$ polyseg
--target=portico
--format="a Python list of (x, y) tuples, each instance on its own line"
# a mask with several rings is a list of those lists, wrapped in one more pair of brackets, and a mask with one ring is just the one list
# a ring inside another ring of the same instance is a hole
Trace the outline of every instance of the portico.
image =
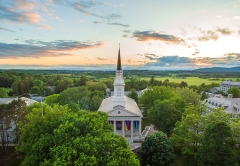
[(113, 125), (114, 131), (114, 133), (121, 135), (125, 137), (127, 137), (131, 138), (131, 141), (133, 141), (133, 138), (136, 136), (138, 136), (140, 140), (141, 138), (141, 119), (137, 120), (130, 119), (132, 118), (130, 117), (124, 117), (124, 119), (113, 119), (109, 118), (109, 123)]
[(134, 99), (132, 99), (126, 96), (124, 96), (124, 89), (125, 85), (123, 77), (123, 73), (121, 64), (120, 49), (119, 47), (118, 57), (117, 68), (115, 80), (113, 86), (114, 84), (114, 96), (110, 97), (107, 98), (103, 100), (100, 107), (99, 106), (99, 111), (105, 112), (107, 113), (109, 117), (108, 119), (109, 123), (113, 125), (113, 129), (114, 133), (118, 134), (131, 139), (131, 143), (132, 142), (134, 141), (134, 137), (139, 137), (137, 138), (141, 139), (141, 121), (143, 116), (139, 108)]

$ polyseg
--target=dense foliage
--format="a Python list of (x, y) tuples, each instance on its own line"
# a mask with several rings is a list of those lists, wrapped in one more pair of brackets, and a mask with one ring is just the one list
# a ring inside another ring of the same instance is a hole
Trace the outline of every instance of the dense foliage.
[(231, 166), (235, 165), (235, 154), (236, 145), (233, 141), (230, 126), (229, 126), (224, 122), (220, 122), (216, 121), (207, 125), (206, 129), (203, 134), (203, 136), (200, 141), (200, 146), (196, 155), (196, 160), (199, 166), (209, 166), (216, 165), (227, 166)]
[(108, 123), (106, 114), (101, 112), (92, 112), (80, 110), (76, 112), (69, 111), (68, 106), (58, 106), (56, 105), (52, 108), (46, 105), (44, 108), (44, 113), (42, 117), (42, 109), (37, 107), (31, 109), (31, 113), (25, 117), (28, 123), (20, 125), (21, 133), (21, 138), (20, 136), (21, 143), (17, 148), (18, 151), (26, 154), (26, 155), (21, 165), (49, 165), (84, 165), (88, 162), (88, 165), (113, 165), (111, 166), (120, 165), (124, 166), (127, 165), (139, 165), (139, 162), (134, 153), (130, 149), (128, 144), (124, 138), (113, 133), (112, 132), (112, 126)]
[(171, 145), (169, 140), (165, 134), (163, 132), (159, 131), (155, 133), (147, 136), (143, 142), (138, 152), (138, 153), (140, 160), (142, 166), (151, 165), (151, 166), (155, 165), (168, 166), (176, 166), (177, 164), (176, 157), (174, 153), (173, 147)]
[[(239, 151), (240, 153), (238, 144), (240, 140), (239, 137), (239, 126), (238, 126), (240, 122), (239, 118), (235, 115), (227, 114), (224, 110), (220, 109), (214, 109), (209, 112), (203, 105), (193, 105), (187, 109), (184, 113), (181, 121), (177, 122), (171, 138), (170, 139), (171, 142), (176, 149), (180, 150), (182, 154), (186, 157), (187, 156), (192, 156), (196, 155), (196, 159), (201, 158), (200, 151), (202, 152), (205, 150), (199, 150), (204, 147), (206, 143), (202, 140), (214, 142), (220, 146), (221, 141), (217, 139), (221, 139), (221, 137), (214, 135), (214, 130), (211, 135), (205, 132), (208, 132), (207, 128), (214, 122), (219, 122), (224, 123), (228, 126), (231, 133), (232, 133), (231, 138), (231, 146), (233, 145), (235, 147), (231, 149), (235, 152), (231, 155), (237, 158)], [(212, 152), (211, 156), (212, 155), (218, 156), (217, 150)], [(220, 128), (215, 130), (222, 130), (226, 133), (226, 130), (221, 129), (221, 126), (218, 127)], [(226, 142), (222, 144), (227, 145)], [(205, 160), (204, 158), (199, 160)], [(220, 135), (219, 133), (215, 133)], [(211, 145), (214, 146), (216, 145)], [(210, 155), (205, 155), (208, 156)]]
[(227, 94), (231, 94), (233, 98), (240, 98), (240, 89), (237, 87), (233, 87), (229, 88), (227, 92), (229, 93)]

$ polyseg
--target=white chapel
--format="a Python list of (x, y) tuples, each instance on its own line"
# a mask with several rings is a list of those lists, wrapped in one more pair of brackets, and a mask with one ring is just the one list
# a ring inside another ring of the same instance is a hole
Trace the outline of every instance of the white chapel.
[(141, 140), (141, 123), (143, 115), (142, 114), (139, 108), (134, 99), (132, 99), (126, 96), (124, 96), (124, 91), (125, 85), (123, 77), (123, 73), (121, 64), (120, 49), (119, 47), (117, 66), (116, 77), (114, 81), (114, 95), (103, 100), (99, 108), (99, 111), (105, 112), (107, 113), (109, 117), (108, 116), (109, 123), (113, 125), (114, 127), (114, 133), (130, 138), (130, 139), (132, 143), (137, 136), (139, 140), (140, 138)]

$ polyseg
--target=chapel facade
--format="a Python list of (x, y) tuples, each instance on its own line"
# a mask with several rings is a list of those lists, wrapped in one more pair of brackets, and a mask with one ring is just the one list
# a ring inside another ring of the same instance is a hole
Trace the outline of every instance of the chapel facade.
[(99, 111), (106, 112), (108, 115), (108, 119), (109, 123), (113, 125), (114, 129), (114, 133), (121, 135), (130, 139), (131, 142), (133, 142), (135, 138), (140, 139), (141, 139), (141, 123), (143, 115), (142, 114), (139, 108), (134, 99), (132, 99), (124, 95), (125, 83), (124, 84), (123, 73), (121, 63), (120, 49), (119, 47), (116, 75), (114, 82), (114, 95), (103, 100), (99, 108)]

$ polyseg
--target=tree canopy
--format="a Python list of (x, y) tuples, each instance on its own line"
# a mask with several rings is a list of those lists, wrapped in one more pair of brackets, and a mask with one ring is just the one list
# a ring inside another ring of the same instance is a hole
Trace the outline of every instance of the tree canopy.
[(204, 105), (192, 105), (191, 107), (187, 108), (185, 112), (183, 114), (181, 121), (177, 122), (175, 127), (171, 138), (170, 139), (171, 142), (175, 148), (181, 150), (181, 153), (185, 156), (191, 155), (195, 155), (197, 152), (199, 148), (201, 138), (202, 138), (204, 133), (207, 126), (213, 122), (218, 121), (224, 122), (230, 126), (234, 125), (236, 129), (232, 128), (231, 129), (235, 134), (235, 139), (239, 140), (238, 136), (236, 136), (238, 132), (238, 128), (236, 124), (239, 124), (239, 118), (235, 115), (231, 115), (227, 114), (224, 110), (220, 109), (214, 109), (209, 112), (206, 109)]
[(128, 144), (124, 138), (113, 133), (112, 134), (113, 127), (108, 122), (108, 118), (106, 114), (102, 112), (91, 112), (82, 110), (75, 112), (69, 111), (68, 106), (60, 106), (56, 105), (52, 108), (46, 105), (44, 108), (44, 113), (42, 117), (41, 108), (37, 107), (31, 109), (31, 113), (25, 117), (28, 123), (21, 125), (20, 123), (21, 135), (20, 139), (22, 143), (17, 147), (17, 151), (25, 153), (26, 155), (21, 165), (47, 165), (45, 166), (54, 165), (87, 165), (106, 165), (113, 166), (117, 165), (121, 166), (130, 165), (136, 166), (139, 165), (139, 161), (134, 153), (130, 149)]
[(176, 122), (180, 120), (181, 119), (181, 115), (184, 110), (185, 106), (185, 101), (182, 99), (178, 97), (175, 97), (168, 100), (157, 100), (155, 101), (153, 106), (148, 110), (148, 116), (150, 121), (154, 126), (157, 130), (160, 130), (167, 134), (167, 136), (170, 136), (174, 128)]
[(0, 88), (0, 98), (8, 98), (8, 94), (7, 90), (3, 89), (5, 88)]
[(232, 87), (230, 88), (229, 88), (227, 92), (229, 93), (227, 94), (232, 94), (232, 97), (235, 98), (240, 98), (240, 89), (237, 87)]
[(138, 153), (141, 163), (142, 166), (148, 165), (152, 165), (171, 166), (175, 166), (177, 165), (176, 158), (173, 148), (170, 143), (169, 139), (167, 137), (163, 132), (159, 131), (155, 133), (147, 136), (143, 142), (138, 152)]
[(203, 136), (200, 142), (200, 146), (196, 155), (196, 159), (199, 166), (208, 166), (217, 165), (226, 166), (235, 165), (235, 160), (234, 151), (236, 148), (236, 146), (233, 141), (230, 126), (229, 126), (224, 122), (220, 122), (216, 121), (211, 123), (207, 125), (205, 132), (204, 130)]
[(138, 94), (136, 90), (135, 89), (131, 89), (128, 94), (127, 96), (135, 100), (135, 101), (138, 105)]

